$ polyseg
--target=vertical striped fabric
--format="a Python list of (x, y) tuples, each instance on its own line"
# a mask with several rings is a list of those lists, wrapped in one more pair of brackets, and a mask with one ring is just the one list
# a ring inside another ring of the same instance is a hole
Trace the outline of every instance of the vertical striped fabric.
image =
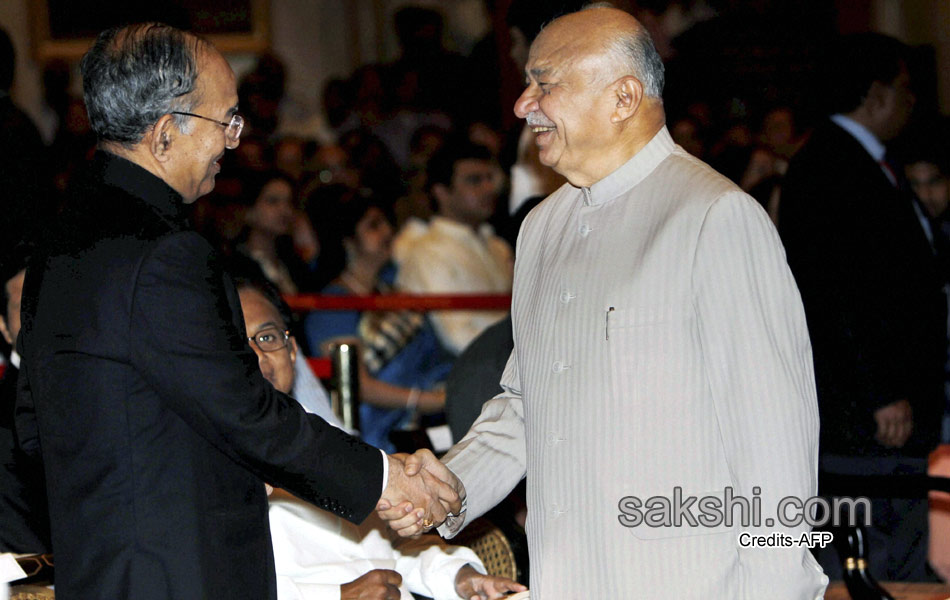
[[(720, 175), (675, 145), (665, 128), (625, 165), (587, 190), (564, 186), (530, 214), (519, 236), (512, 311), (516, 344), (502, 380), (505, 392), (486, 404), (478, 421), (445, 460), (467, 486), (467, 520), (481, 515), (527, 474), (532, 600), (648, 598), (747, 599), (821, 598), (827, 579), (805, 548), (747, 549), (738, 545), (739, 532), (799, 534), (809, 528), (765, 524), (781, 498), (792, 495), (804, 500), (816, 494), (818, 418), (810, 345), (800, 298), (775, 229), (757, 203)], [(726, 488), (762, 503), (759, 527), (726, 526), (626, 527), (620, 523), (622, 497), (672, 497), (677, 486), (685, 496), (723, 496)]]

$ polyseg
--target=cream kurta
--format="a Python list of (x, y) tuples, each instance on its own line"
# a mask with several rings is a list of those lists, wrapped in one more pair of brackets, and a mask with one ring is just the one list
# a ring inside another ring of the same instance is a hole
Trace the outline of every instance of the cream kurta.
[[(486, 294), (511, 292), (512, 283), (512, 254), (509, 244), (496, 235), (490, 225), (484, 223), (477, 231), (468, 225), (436, 215), (431, 221), (428, 231), (417, 238), (405, 252), (405, 256), (400, 265), (395, 286), (401, 291), (419, 294)], [(505, 311), (454, 311), (433, 311), (430, 315), (435, 330), (443, 346), (454, 355), (460, 354), (478, 335), (505, 316)]]
[(478, 421), (445, 460), (467, 488), (467, 520), (486, 512), (527, 473), (532, 600), (651, 598), (741, 599), (819, 598), (827, 580), (806, 549), (748, 549), (738, 546), (739, 532), (801, 534), (808, 526), (623, 527), (619, 502), (625, 497), (673, 496), (676, 485), (688, 496), (722, 495), (729, 485), (736, 495), (760, 498), (762, 519), (774, 516), (779, 499), (788, 495), (806, 499), (816, 494), (818, 416), (810, 345), (800, 298), (774, 227), (758, 204), (726, 179), (675, 145), (664, 127), (631, 161), (587, 190), (564, 185), (529, 215), (519, 235), (512, 310), (515, 347), (501, 381), (505, 392), (486, 404)]

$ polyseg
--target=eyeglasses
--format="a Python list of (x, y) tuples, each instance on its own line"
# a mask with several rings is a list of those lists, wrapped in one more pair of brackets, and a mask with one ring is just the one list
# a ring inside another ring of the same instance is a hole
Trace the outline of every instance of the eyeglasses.
[(237, 114), (232, 115), (230, 122), (225, 122), (189, 112), (173, 111), (170, 114), (194, 117), (210, 121), (225, 127), (225, 132), (226, 138), (230, 144), (237, 144), (245, 122), (243, 117)]
[(263, 352), (271, 352), (282, 349), (287, 346), (290, 335), (289, 330), (281, 331), (274, 327), (268, 327), (261, 330), (254, 335), (247, 337), (248, 341), (252, 342)]

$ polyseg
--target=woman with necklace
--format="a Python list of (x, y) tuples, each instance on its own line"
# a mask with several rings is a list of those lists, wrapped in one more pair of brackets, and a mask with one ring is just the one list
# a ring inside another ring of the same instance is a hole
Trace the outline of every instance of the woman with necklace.
[[(311, 350), (327, 353), (332, 345), (341, 341), (359, 341), (361, 350), (360, 379), (361, 400), (360, 429), (364, 441), (391, 452), (394, 448), (388, 438), (389, 432), (410, 424), (416, 413), (435, 413), (443, 411), (445, 396), (443, 390), (432, 390), (443, 381), (451, 366), (451, 358), (440, 346), (424, 315), (409, 311), (361, 314), (357, 311), (313, 311), (305, 318), (304, 327)], [(347, 193), (332, 207), (319, 207), (323, 217), (318, 221), (323, 252), (321, 261), (325, 267), (336, 262), (340, 271), (321, 292), (330, 295), (363, 296), (390, 292), (395, 270), (390, 262), (393, 228), (381, 205), (375, 201)]]

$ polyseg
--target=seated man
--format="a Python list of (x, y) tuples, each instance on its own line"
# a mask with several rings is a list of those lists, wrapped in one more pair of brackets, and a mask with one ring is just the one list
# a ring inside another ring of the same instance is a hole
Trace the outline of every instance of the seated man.
[[(427, 167), (427, 186), (438, 209), (426, 233), (418, 238), (406, 251), (397, 275), (396, 288), (403, 292), (415, 294), (509, 294), (512, 288), (513, 254), (508, 243), (495, 234), (488, 221), (494, 212), (498, 197), (498, 169), (488, 149), (464, 141), (450, 140), (432, 156)], [(505, 311), (479, 311), (453, 310), (431, 312), (431, 318), (440, 342), (453, 356), (457, 356), (485, 329), (504, 318)]]
[[(508, 579), (485, 575), (483, 566), (470, 549), (445, 545), (439, 537), (426, 536), (413, 540), (400, 540), (398, 548), (392, 546), (396, 536), (374, 514), (360, 525), (356, 526), (277, 489), (271, 496), (269, 514), (280, 600), (295, 600), (380, 598), (412, 600), (410, 591), (440, 600), (462, 598), (495, 599), (510, 591), (523, 591), (524, 587)], [(242, 284), (238, 289), (247, 331), (264, 377), (278, 390), (288, 393), (294, 388), (297, 347), (295, 339), (287, 331), (287, 319), (278, 308), (279, 299), (271, 291)], [(331, 415), (328, 421), (339, 427), (339, 423)]]

